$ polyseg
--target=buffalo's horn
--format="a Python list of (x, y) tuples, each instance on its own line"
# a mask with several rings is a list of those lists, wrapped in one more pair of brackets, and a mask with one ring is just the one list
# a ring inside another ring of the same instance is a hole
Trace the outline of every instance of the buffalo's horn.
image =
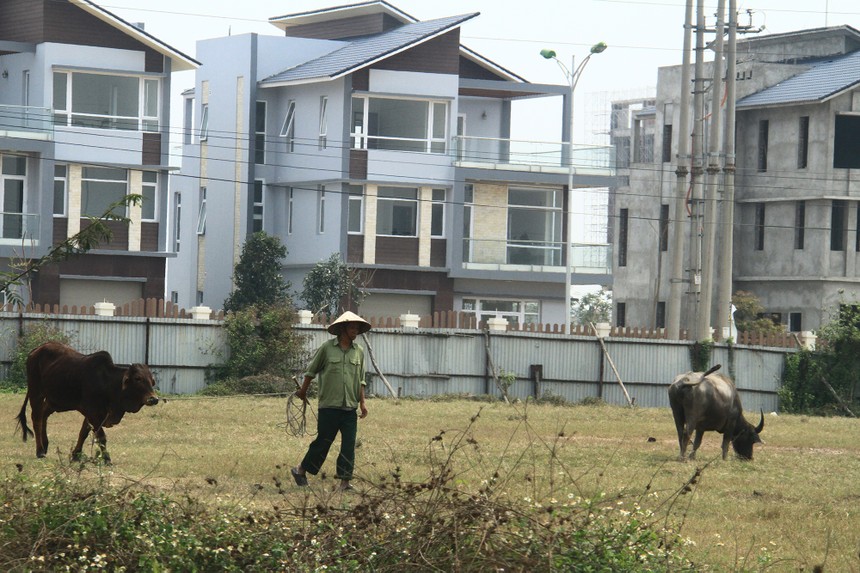
[(758, 434), (763, 430), (764, 424), (763, 410), (760, 410), (761, 416), (760, 423), (755, 427), (755, 431), (757, 435)]
[(703, 379), (712, 373), (715, 372), (721, 368), (721, 364), (715, 364), (717, 365), (713, 366), (705, 372), (702, 376)]

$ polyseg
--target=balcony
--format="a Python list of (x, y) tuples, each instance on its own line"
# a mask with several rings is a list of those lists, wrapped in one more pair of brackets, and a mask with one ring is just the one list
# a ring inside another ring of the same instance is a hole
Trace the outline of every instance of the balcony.
[(24, 248), (38, 245), (40, 233), (40, 218), (38, 214), (34, 214), (7, 212), (0, 212), (0, 246), (12, 246)]
[[(469, 270), (527, 272), (543, 272), (564, 273), (566, 269), (562, 257), (565, 243), (541, 241), (523, 241), (464, 238), (463, 253), (463, 268)], [(612, 266), (612, 246), (607, 243), (572, 243), (571, 248), (572, 274), (599, 275), (610, 275)]]
[(603, 176), (610, 177), (615, 175), (614, 158), (614, 148), (609, 146), (574, 144), (570, 151), (570, 144), (561, 142), (542, 142), (482, 137), (454, 136), (452, 150), (456, 167), (563, 174), (568, 174), (570, 169), (577, 175)]
[(53, 118), (51, 109), (28, 106), (0, 105), (0, 138), (18, 138), (40, 140), (53, 140)]

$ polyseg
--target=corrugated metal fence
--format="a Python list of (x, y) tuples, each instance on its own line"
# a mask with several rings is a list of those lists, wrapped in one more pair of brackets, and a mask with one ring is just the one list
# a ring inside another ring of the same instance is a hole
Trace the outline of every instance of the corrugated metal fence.
[[(606, 354), (596, 337), (533, 332), (424, 328), (374, 328), (361, 343), (368, 348), (369, 393), (388, 396), (389, 392), (371, 364), (371, 354), (395, 392), (402, 396), (428, 396), (440, 394), (502, 395), (490, 371), (509, 373), (513, 378), (508, 394), (513, 398), (553, 395), (572, 402), (598, 397), (612, 404), (627, 404), (618, 376), (637, 405), (659, 407), (668, 406), (666, 388), (676, 374), (690, 370), (689, 341), (605, 337)], [(58, 315), (50, 316), (0, 312), (0, 362), (7, 368), (14, 356), (17, 334), (33, 324), (46, 322), (72, 336), (76, 349), (86, 353), (106, 349), (118, 364), (145, 362), (152, 367), (162, 393), (190, 394), (205, 386), (206, 367), (223, 362), (228, 352), (221, 320), (206, 320)], [(723, 372), (734, 376), (746, 410), (775, 411), (785, 355), (791, 349), (717, 344), (711, 362), (723, 364)], [(295, 330), (307, 338), (307, 350), (312, 350), (331, 337), (321, 325), (294, 325)]]

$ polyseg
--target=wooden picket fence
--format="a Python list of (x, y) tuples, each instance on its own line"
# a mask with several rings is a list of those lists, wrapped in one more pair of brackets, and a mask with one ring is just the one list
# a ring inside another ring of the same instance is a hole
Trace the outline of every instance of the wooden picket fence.
[[(114, 316), (152, 318), (192, 318), (191, 311), (180, 307), (168, 300), (151, 298), (145, 299), (141, 298), (115, 307)], [(46, 305), (37, 304), (24, 306), (8, 304), (3, 307), (3, 311), (31, 315), (38, 315), (53, 316), (57, 315), (90, 316), (97, 314), (94, 305)], [(210, 319), (217, 320), (224, 320), (224, 310), (219, 310), (211, 312)]]

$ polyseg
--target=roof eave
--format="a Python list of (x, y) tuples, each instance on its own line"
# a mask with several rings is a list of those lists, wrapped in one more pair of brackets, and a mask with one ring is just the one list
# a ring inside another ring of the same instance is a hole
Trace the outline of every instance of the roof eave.
[(110, 25), (141, 42), (145, 45), (170, 58), (173, 63), (172, 71), (184, 71), (198, 68), (202, 63), (163, 42), (150, 34), (88, 0), (68, 0), (73, 4)]

